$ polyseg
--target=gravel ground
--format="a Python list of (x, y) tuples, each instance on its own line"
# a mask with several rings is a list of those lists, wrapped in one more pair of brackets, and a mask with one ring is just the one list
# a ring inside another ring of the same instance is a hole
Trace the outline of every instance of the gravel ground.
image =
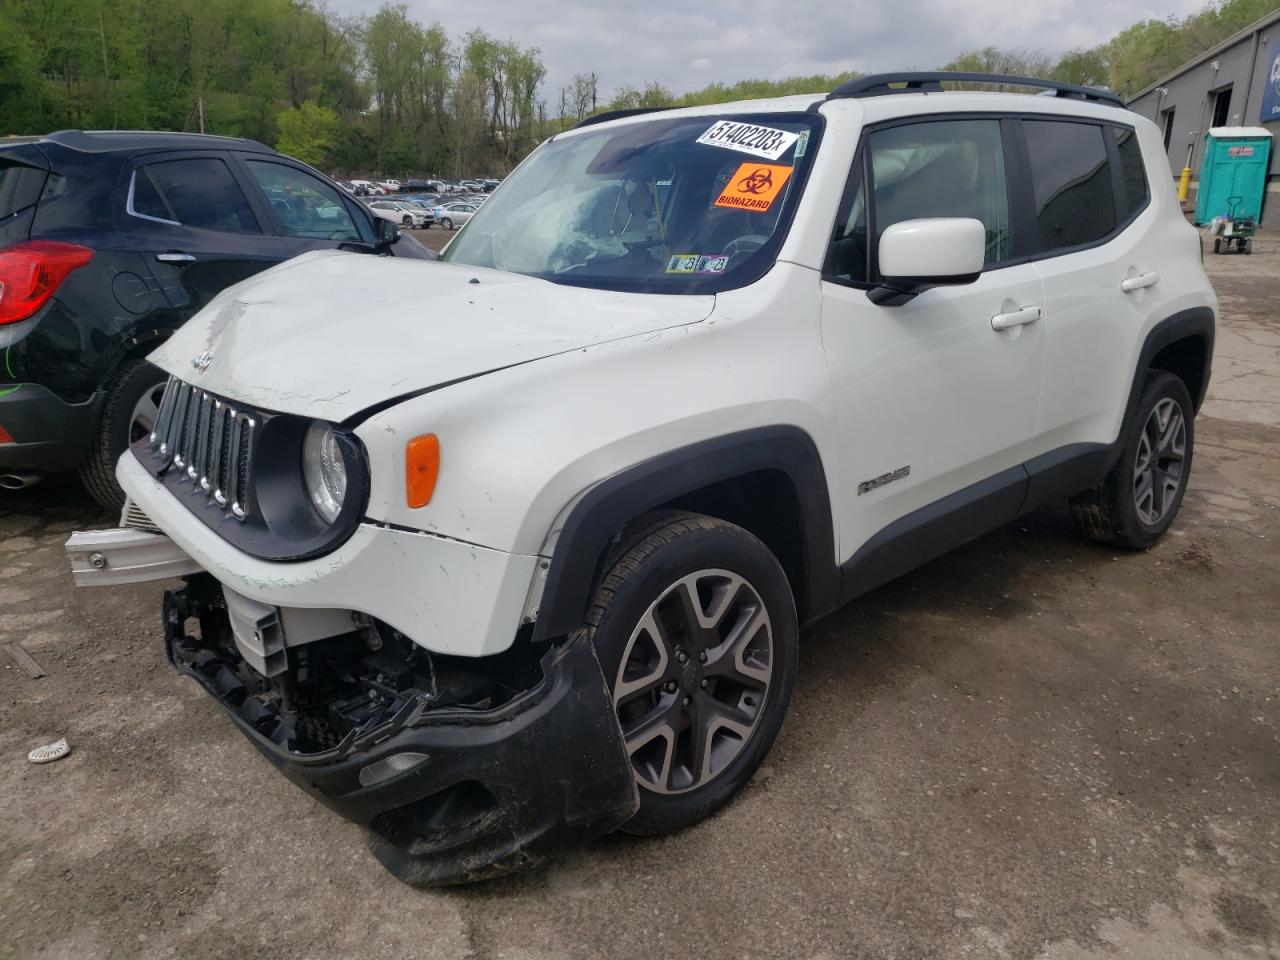
[[(262, 760), (207, 697), (171, 670), (162, 657), (158, 585), (103, 591), (75, 591), (60, 546), (72, 529), (111, 524), (69, 478), (0, 498), (0, 643), (20, 639), (49, 674), (33, 681), (0, 656), (0, 957), (7, 958), (509, 958), (513, 960), (653, 956), (760, 958), (1235, 958), (1280, 957), (1280, 550), (1280, 237), (1260, 235), (1252, 257), (1209, 257), (1224, 311), (1210, 400), (1198, 422), (1196, 463), (1182, 514), (1170, 536), (1147, 554), (1117, 554), (1078, 540), (1062, 507), (1045, 508), (874, 593), (806, 632), (791, 715), (766, 765), (738, 801), (707, 823), (663, 840), (605, 837), (534, 873), (462, 890), (420, 893), (395, 882), (367, 853), (362, 835), (293, 788)], [(71, 757), (45, 767), (27, 764), (26, 750), (65, 734), (75, 746)]]

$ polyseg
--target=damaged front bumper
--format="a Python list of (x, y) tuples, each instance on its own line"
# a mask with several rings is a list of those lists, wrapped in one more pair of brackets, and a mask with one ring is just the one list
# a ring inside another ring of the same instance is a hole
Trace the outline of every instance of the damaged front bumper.
[[(294, 783), (343, 816), (369, 828), (371, 850), (396, 877), (418, 887), (481, 880), (533, 865), (558, 845), (594, 838), (627, 822), (638, 807), (638, 795), (604, 678), (591, 641), (578, 636), (521, 659), (521, 648), (487, 662), (429, 654), (384, 625), (355, 617), (349, 634), (287, 651), (288, 664), (269, 679), (245, 661), (235, 640), (224, 591), (211, 576), (190, 576), (184, 589), (166, 593), (164, 619), (167, 653), (175, 668), (197, 680), (224, 708), (257, 749)], [(194, 619), (200, 630), (187, 632)]]

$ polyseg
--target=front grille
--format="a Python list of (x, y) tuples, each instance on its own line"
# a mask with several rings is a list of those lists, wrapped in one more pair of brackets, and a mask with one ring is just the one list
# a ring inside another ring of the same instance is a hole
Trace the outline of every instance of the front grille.
[(252, 410), (239, 409), (229, 402), (171, 376), (164, 393), (155, 427), (149, 438), (152, 452), (164, 465), (170, 464), (179, 475), (240, 521), (246, 520), (248, 491), (251, 478), (253, 439), (261, 418)]

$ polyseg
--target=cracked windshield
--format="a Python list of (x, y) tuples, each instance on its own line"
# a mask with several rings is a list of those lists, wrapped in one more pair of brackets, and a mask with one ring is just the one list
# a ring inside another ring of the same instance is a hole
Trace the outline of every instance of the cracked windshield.
[(557, 136), (534, 153), (446, 250), (445, 261), (511, 271), (559, 282), (593, 287), (664, 292), (705, 292), (749, 282), (772, 264), (815, 148), (821, 121), (810, 114), (774, 114), (651, 120), (612, 129)]

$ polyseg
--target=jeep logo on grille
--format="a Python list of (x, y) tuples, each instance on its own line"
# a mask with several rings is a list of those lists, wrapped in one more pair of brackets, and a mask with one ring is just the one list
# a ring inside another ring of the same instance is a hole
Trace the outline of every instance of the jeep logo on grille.
[(202, 373), (206, 371), (212, 361), (213, 357), (212, 353), (206, 350), (192, 359), (191, 364), (197, 371)]

